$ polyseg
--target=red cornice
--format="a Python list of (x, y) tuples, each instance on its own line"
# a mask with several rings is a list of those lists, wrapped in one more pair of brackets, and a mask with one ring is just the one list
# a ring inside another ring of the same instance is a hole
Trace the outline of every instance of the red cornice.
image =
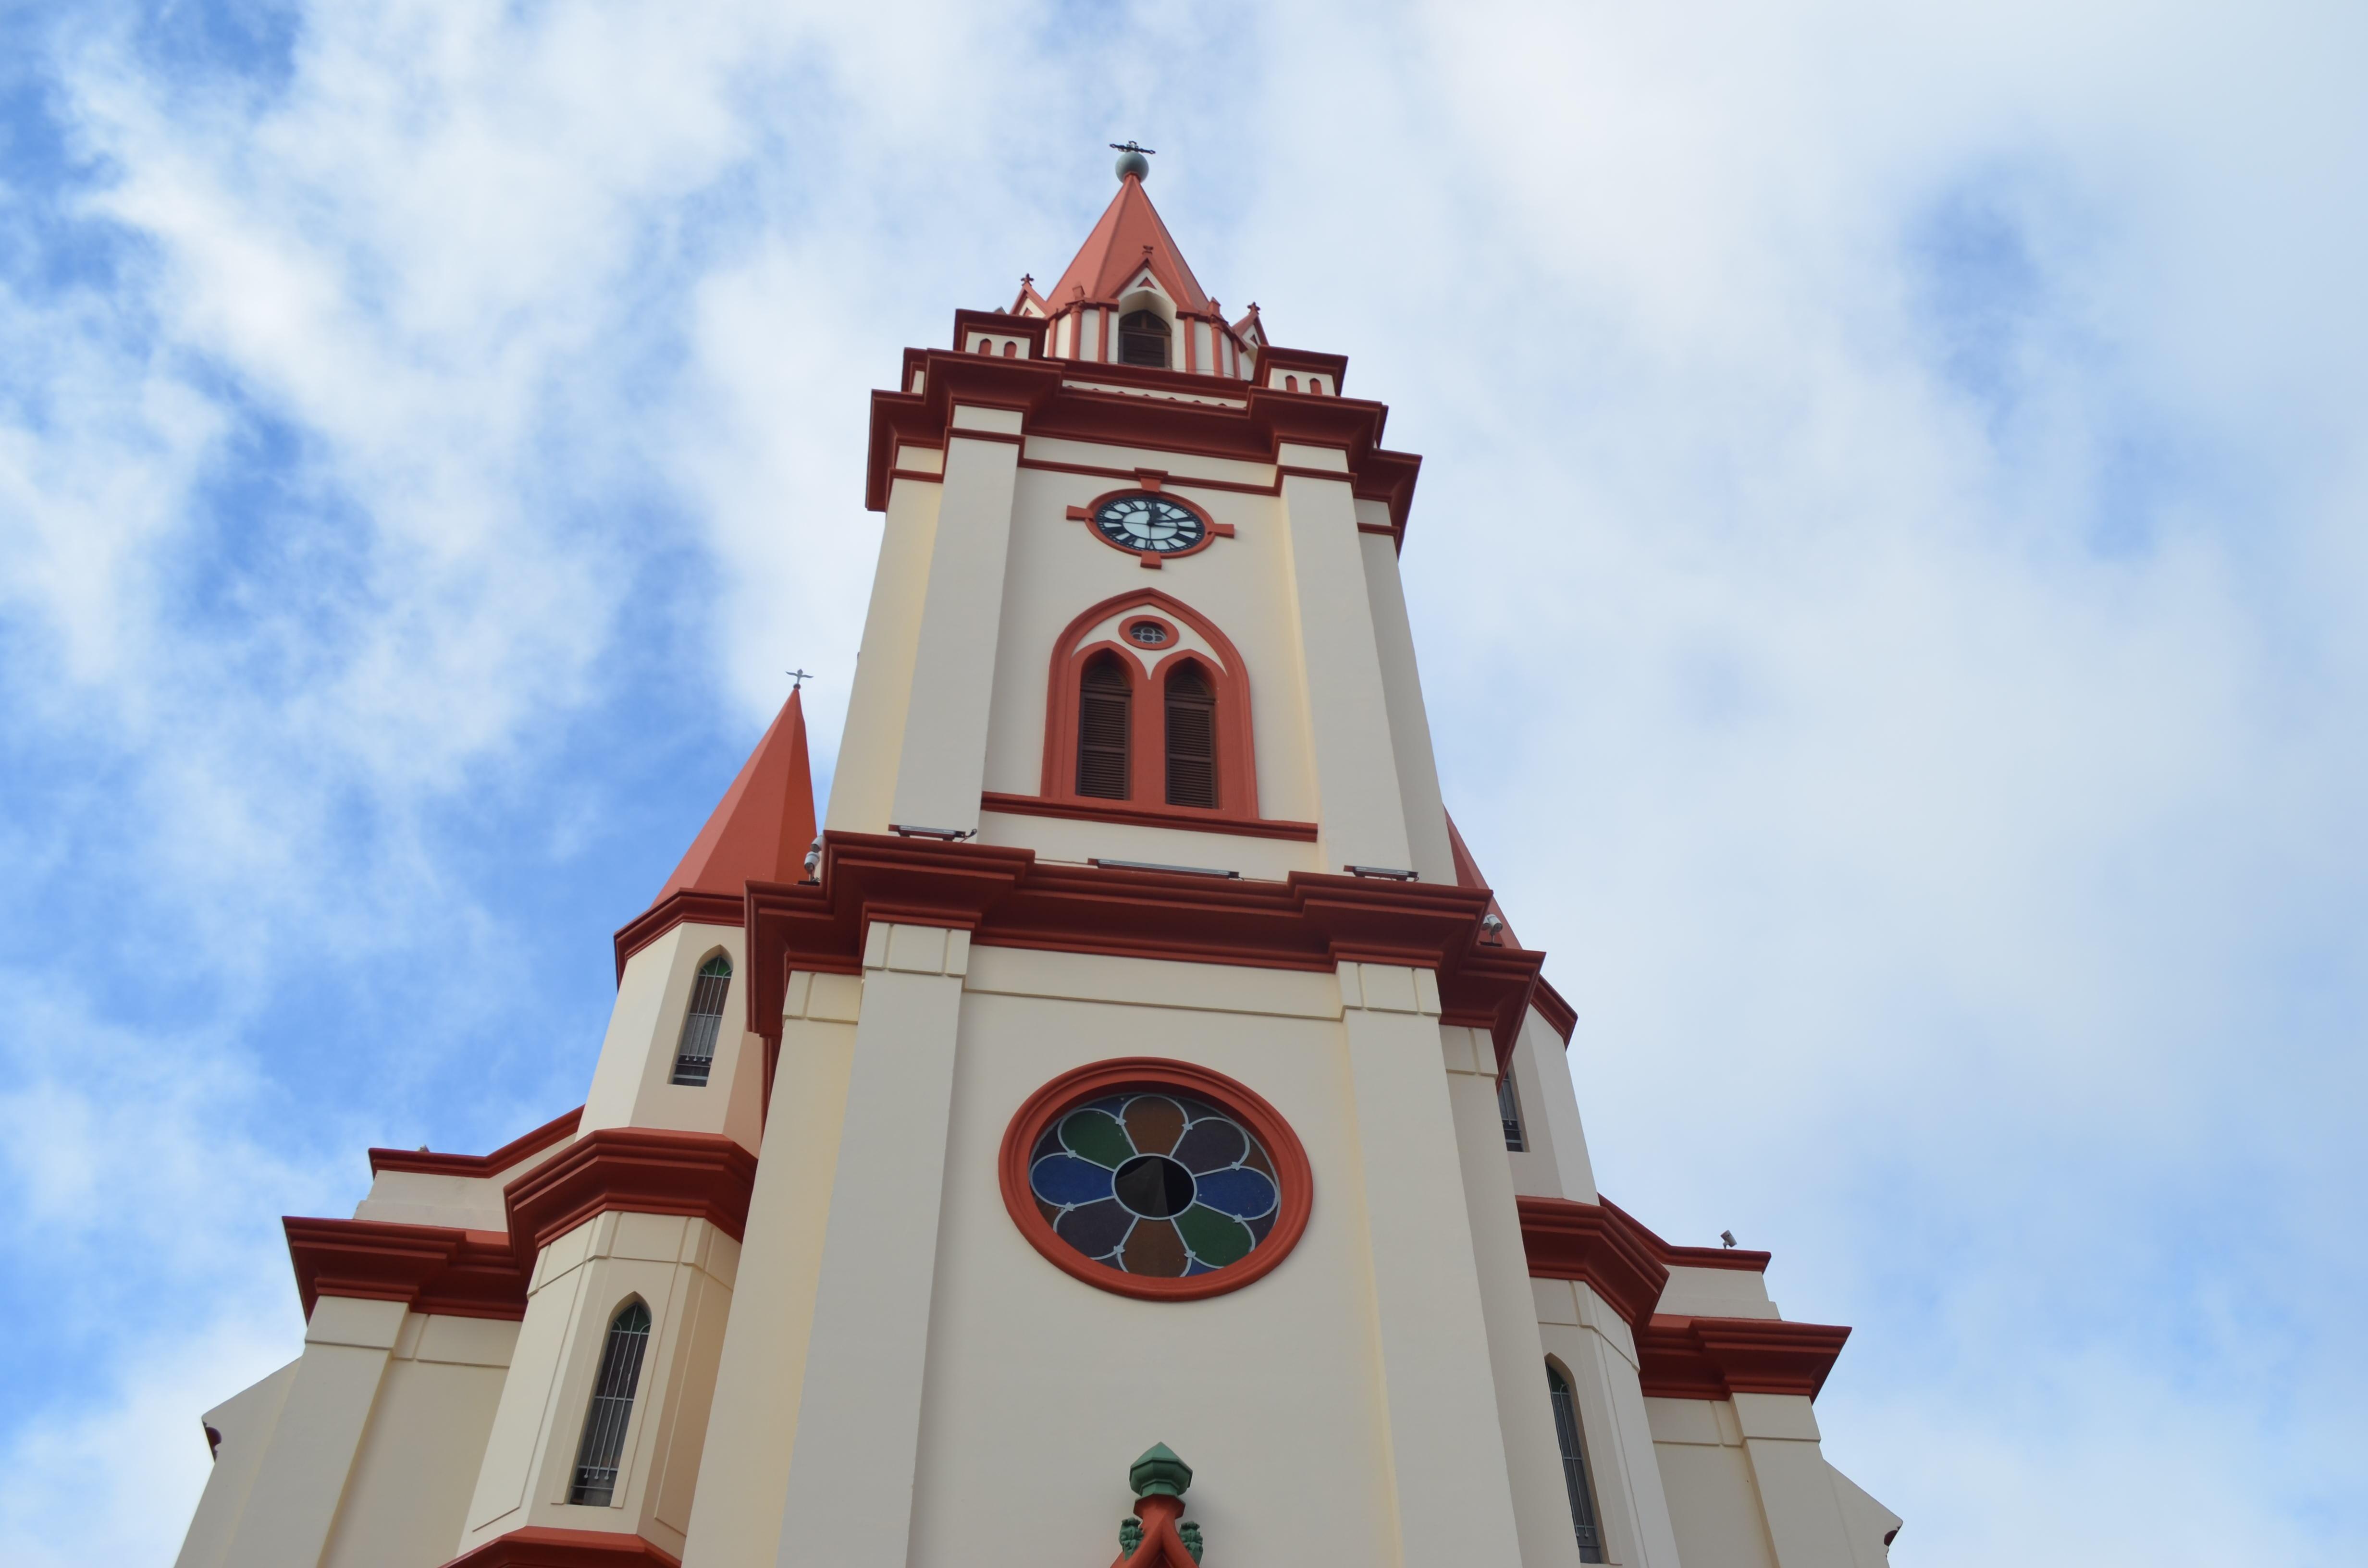
[(639, 1536), (630, 1533), (528, 1527), (508, 1533), (449, 1562), (442, 1568), (681, 1568), (678, 1559)]
[(1574, 1033), (1577, 1018), (1576, 1010), (1566, 999), (1541, 975), (1531, 1004), (1567, 1048)]
[(1601, 1205), (1616, 1221), (1631, 1229), (1663, 1266), (1713, 1268), (1764, 1273), (1773, 1254), (1751, 1249), (1672, 1245), (1606, 1198)]
[[(1389, 451), (1380, 446), (1387, 409), (1366, 400), (1283, 392), (1182, 371), (1054, 359), (1008, 359), (935, 349), (906, 350), (901, 389), (872, 393), (865, 502), (870, 510), (884, 510), (897, 446), (944, 447), (956, 402), (1018, 409), (1027, 434), (1272, 463), (1283, 441), (1333, 448), (1347, 453), (1346, 477), (1357, 496), (1385, 502), (1401, 540), (1421, 460), (1415, 455)], [(1172, 396), (1141, 396), (1064, 386), (1065, 380), (1089, 378), (1097, 382)], [(1246, 406), (1229, 407), (1181, 399), (1235, 394)], [(924, 374), (921, 392), (909, 392), (916, 370)]]
[(1727, 1400), (1738, 1392), (1816, 1397), (1851, 1332), (1848, 1327), (1757, 1318), (1691, 1317), (1656, 1314), (1635, 1333), (1642, 1392), (1646, 1397)]
[(1668, 1278), (1668, 1268), (1656, 1258), (1645, 1233), (1606, 1207), (1563, 1199), (1521, 1195), (1516, 1199), (1530, 1276), (1586, 1282), (1634, 1328), (1648, 1321)]
[(1489, 1028), (1503, 1064), (1533, 994), (1543, 954), (1484, 945), (1477, 939), (1486, 892), (1440, 884), (1293, 872), (1282, 881), (1042, 863), (1025, 848), (826, 833), (820, 884), (748, 884), (746, 924), (749, 946), (748, 1028), (777, 1044), (783, 994), (790, 971), (860, 973), (864, 928), (871, 918), (888, 918), (961, 927), (985, 945), (1320, 971), (1348, 960), (1410, 965), (1437, 971), (1444, 1021)]
[(1103, 822), (1188, 831), (1315, 842), (1319, 835), (1318, 824), (1282, 819), (1236, 817), (1192, 809), (1053, 799), (986, 791), (982, 794), (982, 810), (1015, 814)]
[(521, 1264), (507, 1233), (347, 1220), (287, 1217), (283, 1221), (302, 1307), (308, 1319), (319, 1295), (401, 1301), (417, 1312), (517, 1320), (524, 1314), (529, 1266)]
[[(486, 1179), (574, 1136), (579, 1124), (583, 1108), (576, 1108), (483, 1156), (372, 1147), (368, 1153), (373, 1174), (393, 1171)], [(734, 924), (737, 925), (738, 913), (735, 908)]]
[(679, 924), (693, 923), (735, 926), (741, 925), (745, 905), (739, 895), (684, 888), (666, 896), (615, 933), (614, 943), (617, 973), (620, 983), (629, 957)]
[(743, 1234), (757, 1158), (734, 1141), (719, 1134), (622, 1127), (596, 1130), (504, 1189), (511, 1233), (529, 1255), (595, 1215), (611, 1210), (703, 1218), (738, 1241)]
[[(517, 1319), (524, 1313), (528, 1281), (541, 1247), (598, 1213), (614, 1211), (689, 1216), (706, 1220), (737, 1240), (743, 1235), (757, 1158), (734, 1141), (716, 1134), (634, 1128), (598, 1129), (505, 1187), (506, 1233), (353, 1220), (289, 1217), (283, 1221), (305, 1315), (321, 1295), (403, 1301), (418, 1312)], [(564, 1123), (572, 1131), (578, 1113), (572, 1112), (529, 1138)]]

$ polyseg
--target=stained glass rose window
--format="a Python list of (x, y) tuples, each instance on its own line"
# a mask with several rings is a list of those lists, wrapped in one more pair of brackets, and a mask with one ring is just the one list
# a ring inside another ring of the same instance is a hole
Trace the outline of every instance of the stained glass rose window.
[(1197, 1097), (1164, 1089), (1111, 1094), (1076, 1107), (1053, 1119), (1034, 1143), (1028, 1168), (1028, 1186), (1040, 1212), (1060, 1241), (1098, 1264), (1129, 1275), (1170, 1278), (1210, 1273), (1244, 1259), (1269, 1239), (1281, 1210), (1281, 1187), (1273, 1161), (1258, 1139), (1233, 1116)]
[(1079, 1066), (1044, 1084), (1018, 1108), (1006, 1131), (998, 1158), (999, 1184), (1007, 1210), (1019, 1233), (1049, 1263), (1073, 1278), (1115, 1294), (1175, 1301), (1207, 1298), (1242, 1288), (1275, 1270), (1292, 1252), (1309, 1222), (1313, 1192), (1310, 1163), (1297, 1135), (1275, 1108), (1247, 1085), (1194, 1062), (1133, 1056)]

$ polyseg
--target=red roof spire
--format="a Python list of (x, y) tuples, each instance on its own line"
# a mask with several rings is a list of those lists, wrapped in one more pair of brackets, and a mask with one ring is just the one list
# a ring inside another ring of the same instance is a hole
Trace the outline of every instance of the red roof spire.
[(816, 823), (801, 694), (794, 689), (653, 903), (661, 903), (678, 891), (697, 891), (739, 897), (749, 881), (793, 882), (804, 878), (803, 860), (815, 835)]
[(1134, 174), (1128, 173), (1121, 178), (1120, 189), (1058, 282), (1045, 298), (1055, 310), (1082, 298), (1091, 301), (1114, 301), (1141, 270), (1148, 268), (1179, 310), (1206, 313), (1210, 303)]

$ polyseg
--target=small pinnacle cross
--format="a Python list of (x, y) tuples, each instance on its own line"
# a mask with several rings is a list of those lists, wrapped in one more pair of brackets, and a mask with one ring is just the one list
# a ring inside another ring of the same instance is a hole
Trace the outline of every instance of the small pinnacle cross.
[(801, 689), (803, 678), (814, 678), (809, 672), (805, 672), (801, 669), (793, 669), (784, 672), (793, 676), (793, 691)]
[(1143, 147), (1131, 139), (1127, 143), (1112, 143), (1109, 145), (1111, 149), (1124, 153), (1134, 153), (1149, 155), (1156, 155), (1156, 150)]
[(1033, 280), (1032, 274), (1024, 274), (1021, 280), (1024, 287), (1032, 287)]

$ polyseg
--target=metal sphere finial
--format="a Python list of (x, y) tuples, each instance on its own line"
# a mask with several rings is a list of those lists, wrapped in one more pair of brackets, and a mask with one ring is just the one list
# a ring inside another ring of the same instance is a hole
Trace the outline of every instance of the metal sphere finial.
[(1126, 144), (1113, 143), (1109, 145), (1121, 154), (1115, 163), (1115, 174), (1121, 181), (1131, 175), (1140, 182), (1146, 181), (1149, 171), (1148, 156), (1154, 154), (1155, 150), (1142, 147), (1131, 139)]

